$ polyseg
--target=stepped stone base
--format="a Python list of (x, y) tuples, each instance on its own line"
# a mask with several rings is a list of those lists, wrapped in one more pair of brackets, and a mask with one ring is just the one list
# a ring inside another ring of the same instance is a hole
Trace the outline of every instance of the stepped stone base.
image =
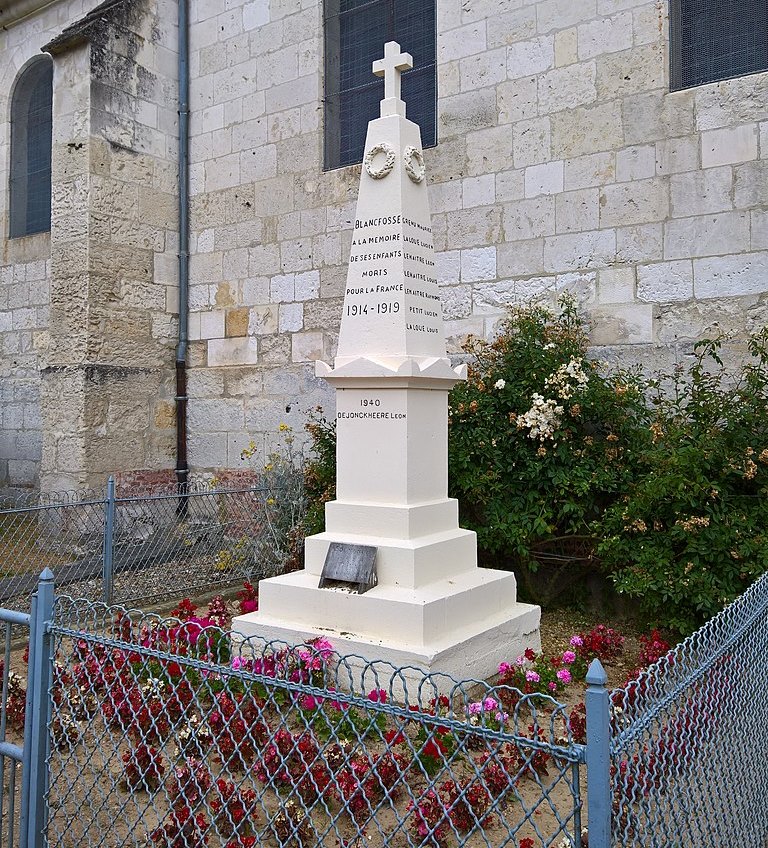
[[(305, 570), (260, 582), (260, 611), (234, 618), (233, 629), (245, 635), (296, 644), (321, 635), (329, 639), (338, 653), (359, 655), (361, 668), (366, 661), (381, 660), (397, 668), (409, 666), (403, 677), (415, 684), (425, 673), (440, 672), (458, 679), (486, 679), (497, 672), (499, 662), (516, 657), (529, 647), (540, 650), (540, 607), (515, 602), (516, 588), (514, 574), (477, 568), (450, 578), (434, 582), (417, 589), (394, 586), (378, 586), (362, 595), (351, 594), (345, 590), (317, 589), (318, 576)], [(436, 684), (442, 692), (452, 688), (448, 679)]]

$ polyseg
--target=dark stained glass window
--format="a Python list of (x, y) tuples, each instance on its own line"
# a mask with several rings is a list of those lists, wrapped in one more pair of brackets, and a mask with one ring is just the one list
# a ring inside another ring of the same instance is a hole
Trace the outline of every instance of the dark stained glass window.
[(670, 0), (671, 89), (677, 90), (762, 71), (768, 69), (768, 0)]
[(402, 96), (407, 105), (407, 117), (419, 124), (424, 147), (436, 145), (436, 37), (435, 0), (325, 0), (325, 167), (334, 168), (362, 161), (367, 123), (379, 115), (379, 102), (383, 98), (384, 80), (372, 75), (371, 64), (384, 56), (384, 42), (395, 40), (414, 58), (414, 68), (402, 76)]
[(52, 92), (52, 63), (48, 57), (41, 57), (26, 68), (19, 77), (14, 88), (11, 106), (10, 197), (10, 237), (18, 237), (50, 230), (51, 212)]

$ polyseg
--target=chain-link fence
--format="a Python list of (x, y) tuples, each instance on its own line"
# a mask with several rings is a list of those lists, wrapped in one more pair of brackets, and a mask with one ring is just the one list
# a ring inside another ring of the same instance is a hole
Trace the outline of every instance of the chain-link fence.
[(47, 839), (50, 848), (139, 845), (172, 848), (275, 846), (466, 846), (580, 846), (581, 825), (580, 766), (583, 747), (573, 743), (567, 707), (546, 696), (524, 696), (515, 689), (435, 675), (337, 655), (324, 639), (297, 648), (238, 635), (194, 619), (183, 622), (59, 597), (50, 631), (53, 635)]
[(626, 687), (612, 693), (611, 732), (611, 759), (612, 845), (619, 846), (695, 848), (720, 845), (763, 848), (768, 844), (768, 693), (763, 679), (768, 651), (768, 575), (758, 580), (747, 592)]
[(283, 567), (293, 531), (303, 515), (304, 497), (301, 487), (282, 480), (277, 484), (234, 489), (216, 488), (205, 484), (187, 486), (180, 492), (176, 487), (156, 488), (140, 495), (121, 494), (111, 482), (103, 494), (92, 491), (21, 495), (0, 503), (0, 603), (26, 608), (42, 567), (50, 567), (56, 574), (57, 585), (78, 596), (125, 603), (190, 593), (273, 575)]

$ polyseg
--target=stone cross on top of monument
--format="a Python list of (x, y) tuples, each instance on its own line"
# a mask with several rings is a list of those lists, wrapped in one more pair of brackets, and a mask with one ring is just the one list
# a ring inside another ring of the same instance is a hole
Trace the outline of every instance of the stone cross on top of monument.
[(401, 97), (401, 72), (414, 68), (411, 54), (401, 52), (400, 45), (394, 41), (385, 43), (383, 58), (373, 62), (372, 67), (374, 75), (384, 77), (385, 85), (384, 97), (380, 105), (380, 113), (381, 117), (394, 114), (405, 116), (405, 104)]

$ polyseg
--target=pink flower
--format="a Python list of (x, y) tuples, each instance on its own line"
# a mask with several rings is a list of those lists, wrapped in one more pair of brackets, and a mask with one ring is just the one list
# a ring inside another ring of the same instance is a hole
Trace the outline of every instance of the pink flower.
[(557, 684), (553, 681), (552, 681), (548, 683), (548, 688), (550, 692), (555, 692), (557, 689)]
[(524, 665), (525, 660), (523, 656), (518, 656), (515, 661), (516, 665), (520, 666)]
[(565, 664), (571, 664), (576, 660), (576, 655), (573, 651), (567, 650), (562, 654), (562, 662)]
[(526, 680), (529, 682), (540, 682), (540, 675), (536, 672), (532, 670), (526, 671)]
[(375, 702), (381, 703), (383, 704), (387, 702), (387, 692), (383, 689), (378, 688), (370, 691), (367, 696), (368, 700)]
[(322, 699), (307, 694), (300, 698), (299, 705), (301, 709), (311, 711), (316, 710), (322, 702)]
[(498, 669), (498, 673), (501, 675), (505, 675), (510, 671), (512, 667), (509, 663), (505, 662), (500, 662)]
[(499, 705), (495, 699), (491, 697), (488, 697), (483, 700), (482, 705), (483, 709), (487, 711), (492, 711), (498, 709)]
[(556, 674), (557, 678), (565, 684), (572, 682), (572, 677), (571, 672), (567, 669), (560, 669)]
[(479, 714), (482, 710), (482, 704), (479, 702), (473, 702), (468, 705), (467, 710), (468, 715), (474, 715)]
[(571, 637), (569, 644), (573, 647), (579, 647), (583, 646), (583, 639), (580, 635), (575, 635)]
[(241, 601), (240, 602), (240, 608), (242, 614), (247, 614), (258, 610), (258, 599), (246, 599)]

